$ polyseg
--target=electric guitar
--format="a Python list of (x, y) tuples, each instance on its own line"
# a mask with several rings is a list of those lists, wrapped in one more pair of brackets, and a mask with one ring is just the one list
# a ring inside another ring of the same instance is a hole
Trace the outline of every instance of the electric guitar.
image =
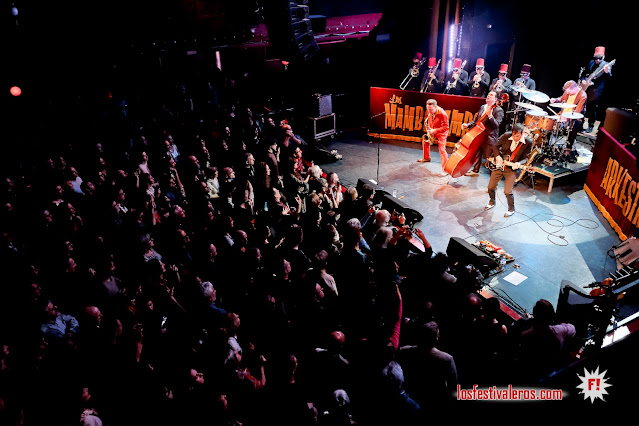
[(531, 165), (523, 165), (519, 163), (515, 162), (511, 162), (507, 160), (509, 160), (509, 156), (505, 156), (505, 158), (500, 161), (493, 158), (492, 157), (488, 158), (487, 167), (491, 170), (499, 170), (504, 171), (506, 166), (512, 167), (514, 166), (523, 171), (533, 168)]
[(589, 87), (594, 84), (593, 80), (599, 77), (604, 71), (605, 66), (608, 66), (610, 71), (610, 68), (615, 64), (616, 60), (617, 59), (613, 59), (612, 61), (599, 68), (592, 73), (586, 78), (581, 81), (582, 88), (585, 90)]

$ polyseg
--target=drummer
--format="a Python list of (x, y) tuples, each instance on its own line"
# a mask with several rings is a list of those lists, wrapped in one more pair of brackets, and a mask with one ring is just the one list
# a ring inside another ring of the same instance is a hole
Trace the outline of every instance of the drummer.
[(572, 80), (568, 80), (563, 86), (563, 93), (561, 97), (557, 98), (550, 98), (551, 103), (550, 107), (558, 103), (565, 104), (559, 114), (561, 121), (569, 123), (571, 126), (566, 146), (566, 150), (572, 150), (573, 145), (577, 135), (583, 128), (583, 111), (587, 98), (586, 94), (579, 84)]

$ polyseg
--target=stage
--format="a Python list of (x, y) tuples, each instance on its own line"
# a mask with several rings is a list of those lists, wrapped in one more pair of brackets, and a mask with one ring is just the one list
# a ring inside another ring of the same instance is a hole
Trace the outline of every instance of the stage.
[(421, 144), (387, 139), (373, 140), (363, 131), (339, 134), (329, 145), (330, 149), (336, 149), (344, 158), (336, 163), (321, 165), (324, 170), (337, 172), (342, 184), (356, 186), (359, 178), (376, 180), (388, 193), (396, 192), (401, 201), (422, 214), (424, 219), (416, 224), (422, 229), (435, 251), (446, 252), (451, 237), (458, 237), (472, 244), (480, 240), (487, 240), (499, 246), (514, 257), (514, 261), (507, 263), (503, 271), (486, 279), (485, 296), (496, 296), (511, 309), (514, 316), (530, 313), (537, 300), (545, 298), (556, 306), (562, 280), (568, 279), (577, 286), (583, 288), (595, 281), (601, 281), (617, 269), (615, 260), (606, 253), (621, 240), (584, 191), (587, 168), (586, 163), (593, 147), (579, 142), (574, 145), (580, 154), (577, 163), (567, 163), (578, 170), (564, 175), (549, 188), (548, 177), (535, 174), (534, 188), (522, 181), (514, 188), (516, 214), (507, 218), (503, 216), (507, 209), (502, 180), (497, 193), (497, 206), (489, 211), (483, 211), (489, 199), (486, 190), (489, 178), (489, 171), (483, 167), (479, 176), (453, 179), (437, 176), (442, 172), (438, 152), (431, 146), (432, 163), (419, 163)]

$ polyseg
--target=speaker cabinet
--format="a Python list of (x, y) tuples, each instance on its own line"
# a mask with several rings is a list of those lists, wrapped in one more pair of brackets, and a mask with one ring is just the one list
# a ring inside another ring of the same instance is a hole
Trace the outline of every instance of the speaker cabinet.
[(630, 143), (632, 135), (636, 125), (636, 117), (630, 112), (616, 108), (607, 108), (603, 128), (620, 143), (625, 144)]
[(313, 32), (309, 12), (309, 8), (304, 1), (272, 0), (263, 3), (263, 13), (271, 45), (276, 55), (280, 55), (281, 59), (290, 61), (300, 59), (307, 61), (320, 51)]
[(382, 204), (382, 208), (388, 210), (392, 214), (393, 210), (394, 210), (405, 215), (407, 224), (419, 222), (423, 219), (423, 215), (419, 212), (409, 206), (401, 200), (398, 199), (387, 193), (383, 193), (381, 198)]
[(449, 241), (446, 254), (453, 262), (457, 262), (463, 265), (471, 264), (486, 276), (489, 271), (495, 269), (498, 264), (496, 260), (465, 240), (458, 237), (452, 237)]

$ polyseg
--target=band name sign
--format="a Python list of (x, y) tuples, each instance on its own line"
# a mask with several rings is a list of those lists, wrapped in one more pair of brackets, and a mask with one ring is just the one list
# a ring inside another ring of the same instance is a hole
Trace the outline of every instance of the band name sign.
[(479, 108), (486, 102), (484, 98), (428, 93), (384, 88), (370, 87), (370, 110), (371, 120), (369, 130), (369, 135), (382, 138), (421, 142), (424, 131), (423, 127), (426, 110), (426, 103), (428, 99), (435, 99), (440, 107), (447, 112), (449, 119), (449, 135), (447, 141), (454, 145), (467, 131), (460, 125), (472, 121)]
[(593, 150), (593, 156), (584, 188), (586, 192), (622, 239), (632, 236), (639, 222), (639, 171), (637, 167), (635, 157), (629, 152), (604, 129), (599, 129), (597, 141)]

